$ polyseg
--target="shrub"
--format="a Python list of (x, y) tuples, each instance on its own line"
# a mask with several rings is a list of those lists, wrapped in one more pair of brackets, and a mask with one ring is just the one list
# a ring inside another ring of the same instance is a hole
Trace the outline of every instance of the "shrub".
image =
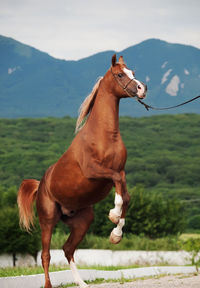
[(193, 266), (194, 264), (198, 273), (198, 268), (200, 264), (200, 239), (198, 238), (190, 238), (185, 241), (182, 241), (181, 244), (182, 248), (187, 251), (190, 252), (191, 256), (191, 262)]
[(199, 215), (195, 215), (190, 218), (188, 223), (188, 227), (191, 229), (195, 229), (196, 230), (200, 229), (200, 215), (198, 214)]
[(16, 257), (16, 253), (20, 253), (24, 254), (26, 253), (30, 254), (36, 258), (37, 254), (40, 249), (40, 235), (38, 227), (30, 234), (25, 231), (22, 231), (19, 226), (19, 222), (18, 211), (17, 207), (6, 207), (0, 211), (0, 221), (1, 225), (0, 226), (0, 253), (11, 253), (13, 256), (13, 266), (15, 266)]
[[(168, 235), (175, 235), (182, 232), (184, 228), (185, 224), (185, 220), (183, 208), (181, 204), (178, 200), (174, 199), (165, 199), (161, 194), (151, 193), (145, 191), (144, 187), (138, 184), (135, 188), (129, 189), (130, 195), (131, 193), (131, 198), (126, 217), (126, 223), (124, 228), (124, 232), (128, 234), (145, 235), (151, 238), (164, 237)], [(108, 217), (109, 211), (114, 205), (114, 196), (111, 192), (104, 200), (100, 202), (95, 205), (95, 219), (92, 225), (91, 224), (90, 232), (96, 235), (101, 236), (108, 236), (115, 225), (109, 221)]]
[[(180, 245), (178, 237), (174, 236), (162, 238), (153, 239), (149, 239), (148, 237), (124, 234), (121, 242), (117, 245), (113, 245), (109, 240), (109, 234), (105, 237), (101, 237), (91, 234), (87, 233), (83, 240), (78, 247), (80, 249), (99, 249), (122, 250), (134, 250), (157, 251), (161, 250), (164, 251), (176, 251), (180, 249)], [(53, 235), (51, 243), (51, 248), (54, 249), (61, 249), (61, 248), (69, 235), (61, 231), (56, 231)]]
[(137, 186), (129, 191), (131, 195), (131, 201), (127, 213), (125, 231), (129, 233), (140, 235), (141, 234), (145, 235), (151, 238), (162, 237), (169, 235), (175, 235), (183, 231), (184, 225), (184, 215), (183, 208), (181, 204), (178, 200), (174, 199), (166, 199), (160, 194), (150, 193), (146, 192), (142, 186)]

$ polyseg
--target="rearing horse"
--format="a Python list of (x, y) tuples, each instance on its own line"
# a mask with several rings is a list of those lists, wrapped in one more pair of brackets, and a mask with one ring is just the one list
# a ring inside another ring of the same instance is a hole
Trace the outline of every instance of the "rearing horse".
[[(146, 95), (147, 87), (141, 82), (135, 79), (134, 72), (127, 68), (121, 55), (117, 63), (116, 55), (113, 55), (111, 68), (107, 72), (104, 77), (100, 78), (94, 87), (92, 92), (85, 100), (81, 106), (79, 116), (76, 127), (76, 135), (67, 151), (62, 155), (60, 159), (47, 170), (40, 182), (33, 179), (24, 180), (21, 184), (18, 194), (18, 204), (21, 223), (28, 231), (33, 223), (33, 203), (35, 199), (38, 213), (42, 237), (42, 263), (45, 274), (45, 288), (52, 287), (50, 280), (48, 271), (50, 259), (50, 244), (53, 228), (60, 219), (70, 227), (70, 235), (63, 247), (65, 255), (70, 265), (75, 282), (82, 288), (87, 287), (86, 283), (82, 280), (75, 265), (73, 256), (76, 248), (85, 235), (93, 219), (93, 205), (107, 196), (114, 184), (115, 187), (115, 208), (110, 210), (109, 219), (117, 225), (110, 234), (110, 241), (115, 244), (121, 241), (122, 233), (122, 229), (125, 223), (125, 217), (126, 211), (130, 197), (127, 191), (124, 167), (126, 162), (127, 153), (119, 131), (119, 103), (121, 98), (129, 97), (144, 98)], [(81, 123), (85, 120), (85, 124)]]

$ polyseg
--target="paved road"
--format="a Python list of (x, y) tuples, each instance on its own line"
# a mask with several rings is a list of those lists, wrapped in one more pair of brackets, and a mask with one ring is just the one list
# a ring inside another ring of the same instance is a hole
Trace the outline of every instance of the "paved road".
[(108, 283), (95, 285), (91, 285), (88, 287), (93, 288), (200, 288), (200, 275), (196, 276), (190, 275), (177, 275), (173, 276), (171, 275), (169, 276), (159, 277), (143, 280), (137, 280), (132, 282), (128, 282), (123, 284), (117, 283)]

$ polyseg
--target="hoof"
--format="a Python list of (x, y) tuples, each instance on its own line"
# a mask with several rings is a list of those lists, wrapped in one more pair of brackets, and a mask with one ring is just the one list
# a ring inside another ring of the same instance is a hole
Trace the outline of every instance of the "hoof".
[(110, 235), (110, 242), (113, 244), (117, 244), (121, 241), (122, 237), (123, 236), (119, 236), (113, 233), (113, 230)]
[(120, 215), (116, 215), (112, 210), (114, 209), (110, 210), (109, 217), (110, 221), (117, 225), (119, 222), (121, 216)]

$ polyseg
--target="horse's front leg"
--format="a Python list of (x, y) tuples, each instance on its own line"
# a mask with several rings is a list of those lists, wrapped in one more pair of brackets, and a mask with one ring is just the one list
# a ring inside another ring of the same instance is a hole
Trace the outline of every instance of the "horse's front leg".
[(118, 224), (122, 214), (123, 198), (123, 185), (121, 180), (120, 182), (113, 183), (115, 184), (115, 198), (114, 202), (115, 206), (114, 208), (110, 210), (109, 217), (109, 218), (114, 224)]
[(125, 224), (125, 220), (126, 212), (130, 199), (130, 196), (127, 190), (125, 172), (124, 170), (120, 172), (121, 178), (122, 180), (120, 190), (119, 187), (116, 187), (115, 200), (115, 208), (110, 210), (109, 219), (116, 224), (117, 224), (117, 227), (113, 229), (110, 235), (110, 242), (114, 244), (116, 244), (120, 242), (122, 237), (122, 229)]
[[(125, 222), (124, 218), (126, 213), (126, 209), (128, 205), (129, 199), (129, 195), (127, 191), (126, 184), (125, 173), (123, 169), (120, 173), (112, 169), (105, 167), (104, 168), (101, 164), (94, 160), (90, 160), (90, 162), (80, 163), (80, 165), (82, 169), (83, 174), (88, 178), (92, 178), (96, 179), (100, 178), (104, 178), (112, 180), (115, 186), (116, 191), (115, 196), (115, 208), (110, 210), (109, 219), (118, 226), (115, 229), (114, 233), (118, 236), (117, 240), (113, 239), (112, 243), (116, 243), (116, 244), (121, 240), (122, 234), (122, 226), (123, 228)], [(121, 233), (120, 240), (119, 238), (119, 234)]]

